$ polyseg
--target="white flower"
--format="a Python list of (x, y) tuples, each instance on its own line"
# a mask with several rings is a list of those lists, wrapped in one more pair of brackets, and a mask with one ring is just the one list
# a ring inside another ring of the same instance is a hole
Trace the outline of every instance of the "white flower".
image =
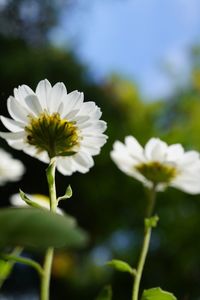
[(111, 157), (120, 170), (140, 181), (146, 186), (150, 188), (154, 185), (157, 190), (164, 190), (167, 186), (171, 186), (191, 194), (196, 194), (200, 193), (200, 157), (198, 152), (194, 151), (189, 151), (185, 152), (181, 144), (174, 144), (169, 146), (164, 142), (157, 138), (151, 138), (143, 148), (134, 137), (128, 135), (125, 139), (125, 144), (118, 141), (115, 142), (111, 153)]
[(65, 175), (71, 175), (73, 172), (78, 171), (85, 174), (94, 164), (92, 156), (99, 154), (101, 148), (106, 142), (107, 136), (102, 134), (106, 128), (106, 123), (99, 119), (101, 116), (101, 112), (94, 102), (83, 102), (83, 93), (76, 91), (67, 94), (65, 85), (61, 82), (57, 83), (52, 87), (48, 80), (39, 81), (35, 92), (25, 84), (14, 89), (14, 97), (10, 96), (7, 102), (8, 111), (12, 119), (1, 116), (1, 120), (5, 127), (12, 132), (9, 133), (1, 132), (0, 136), (6, 140), (10, 146), (16, 149), (21, 150), (28, 154), (37, 158), (46, 163), (49, 163), (51, 157), (57, 157), (57, 167), (60, 172)]
[[(38, 194), (27, 194), (27, 197), (34, 203), (39, 207), (50, 210), (50, 202), (48, 197), (44, 195)], [(25, 207), (29, 205), (23, 200), (22, 199), (19, 194), (16, 193), (10, 197), (10, 202), (13, 206), (18, 207)], [(59, 214), (63, 214), (63, 211), (59, 208), (57, 206), (57, 213)]]
[(20, 179), (23, 174), (25, 170), (24, 166), (21, 161), (13, 158), (12, 157), (8, 152), (6, 152), (2, 149), (0, 149), (0, 185), (4, 185), (6, 182), (11, 181), (16, 181), (20, 180)]

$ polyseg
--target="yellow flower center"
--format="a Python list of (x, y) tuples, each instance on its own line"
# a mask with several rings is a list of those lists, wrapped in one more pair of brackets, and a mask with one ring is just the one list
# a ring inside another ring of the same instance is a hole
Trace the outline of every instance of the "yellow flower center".
[(75, 127), (75, 122), (70, 122), (65, 119), (61, 119), (59, 113), (55, 113), (50, 115), (46, 112), (44, 112), (37, 117), (29, 116), (30, 120), (30, 124), (24, 128), (27, 133), (27, 143), (36, 147), (40, 153), (42, 151), (47, 151), (50, 158), (57, 156), (66, 156), (75, 154), (74, 147), (78, 145), (78, 131), (76, 125)]
[(169, 183), (177, 174), (177, 170), (174, 166), (167, 164), (163, 164), (159, 162), (150, 162), (148, 163), (142, 163), (138, 165), (135, 167), (137, 171), (141, 173), (146, 179), (154, 183), (154, 184), (163, 183)]

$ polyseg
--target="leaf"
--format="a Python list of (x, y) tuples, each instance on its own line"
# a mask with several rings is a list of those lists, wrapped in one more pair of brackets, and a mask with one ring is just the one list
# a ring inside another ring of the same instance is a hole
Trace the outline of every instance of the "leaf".
[(159, 218), (156, 214), (155, 216), (149, 218), (145, 218), (145, 222), (144, 220), (145, 224), (146, 229), (147, 228), (151, 228), (156, 227), (159, 220)]
[(44, 208), (42, 207), (37, 203), (34, 201), (33, 201), (29, 198), (28, 197), (20, 188), (19, 190), (20, 196), (23, 201), (28, 205), (32, 207), (39, 208)]
[(119, 271), (124, 272), (128, 272), (133, 275), (137, 274), (136, 273), (136, 270), (132, 268), (129, 264), (123, 261), (119, 260), (112, 260), (106, 263), (107, 265), (112, 267)]
[(34, 250), (44, 250), (49, 247), (61, 248), (62, 247), (70, 247), (79, 246), (83, 245), (86, 241), (86, 234), (82, 230), (75, 226), (71, 218), (69, 218), (65, 215), (60, 215), (52, 213), (47, 210), (43, 210), (35, 208), (9, 208), (0, 210), (0, 247), (11, 246), (19, 246), (26, 247), (30, 248)]
[(168, 292), (164, 291), (160, 288), (159, 287), (157, 288), (153, 288), (146, 290), (144, 290), (141, 300), (177, 300), (177, 298), (172, 294)]
[(66, 190), (65, 195), (58, 198), (57, 201), (58, 202), (61, 200), (65, 200), (71, 198), (73, 193), (70, 185), (69, 185)]
[(112, 290), (111, 286), (105, 286), (102, 290), (98, 296), (95, 300), (112, 300)]

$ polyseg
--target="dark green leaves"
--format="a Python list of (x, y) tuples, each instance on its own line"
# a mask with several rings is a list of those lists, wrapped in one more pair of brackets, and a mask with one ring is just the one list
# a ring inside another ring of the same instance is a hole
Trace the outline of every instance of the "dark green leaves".
[(168, 292), (164, 291), (160, 288), (159, 287), (157, 288), (153, 288), (146, 290), (144, 290), (141, 300), (177, 300), (177, 298), (172, 294)]
[(110, 286), (105, 286), (98, 296), (95, 300), (112, 300), (112, 290)]
[(0, 212), (0, 247), (2, 248), (6, 246), (19, 246), (31, 248), (40, 250), (41, 249), (43, 250), (49, 247), (56, 247), (54, 248), (81, 246), (86, 240), (86, 236), (84, 232), (80, 229), (76, 227), (72, 221), (72, 219), (66, 216), (62, 216), (52, 213), (48, 211), (35, 208), (9, 208), (7, 209), (2, 209)]

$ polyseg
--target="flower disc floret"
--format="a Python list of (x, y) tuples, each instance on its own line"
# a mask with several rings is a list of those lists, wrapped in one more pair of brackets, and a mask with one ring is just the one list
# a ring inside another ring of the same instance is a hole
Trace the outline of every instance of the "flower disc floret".
[(154, 185), (161, 183), (168, 183), (176, 177), (177, 173), (177, 171), (175, 167), (171, 165), (164, 164), (155, 161), (155, 162), (142, 163), (135, 166), (135, 169), (140, 173), (148, 180), (154, 183)]
[(64, 84), (59, 82), (52, 86), (49, 81), (45, 79), (39, 82), (34, 92), (27, 84), (14, 89), (14, 96), (9, 97), (7, 103), (8, 111), (12, 119), (1, 116), (1, 120), (4, 125), (10, 132), (0, 132), (0, 136), (6, 140), (10, 146), (16, 149), (21, 150), (30, 155), (37, 158), (43, 162), (48, 163), (52, 157), (56, 157), (56, 161), (57, 169), (64, 175), (70, 175), (77, 171), (85, 174), (94, 164), (93, 156), (99, 154), (101, 148), (105, 143), (108, 137), (102, 133), (106, 130), (106, 122), (100, 120), (101, 115), (101, 111), (97, 105), (92, 101), (84, 102), (84, 98), (83, 93), (76, 91), (68, 93)]
[(24, 128), (27, 133), (27, 143), (37, 148), (39, 152), (46, 151), (50, 158), (57, 156), (62, 156), (71, 155), (75, 153), (75, 146), (78, 146), (78, 134), (76, 126), (75, 127), (76, 122), (70, 122), (65, 119), (61, 119), (59, 113), (55, 113), (51, 115), (45, 112), (37, 117), (30, 116), (30, 121), (29, 125)]
[(131, 136), (127, 136), (124, 143), (117, 141), (114, 144), (111, 153), (111, 157), (121, 171), (143, 183), (143, 184), (149, 188), (155, 186), (157, 191), (161, 191), (170, 186), (174, 187), (191, 194), (200, 194), (200, 157), (198, 151), (184, 151), (184, 150), (181, 144), (168, 145), (158, 138), (151, 138), (146, 144), (144, 148), (141, 146), (135, 138)]

